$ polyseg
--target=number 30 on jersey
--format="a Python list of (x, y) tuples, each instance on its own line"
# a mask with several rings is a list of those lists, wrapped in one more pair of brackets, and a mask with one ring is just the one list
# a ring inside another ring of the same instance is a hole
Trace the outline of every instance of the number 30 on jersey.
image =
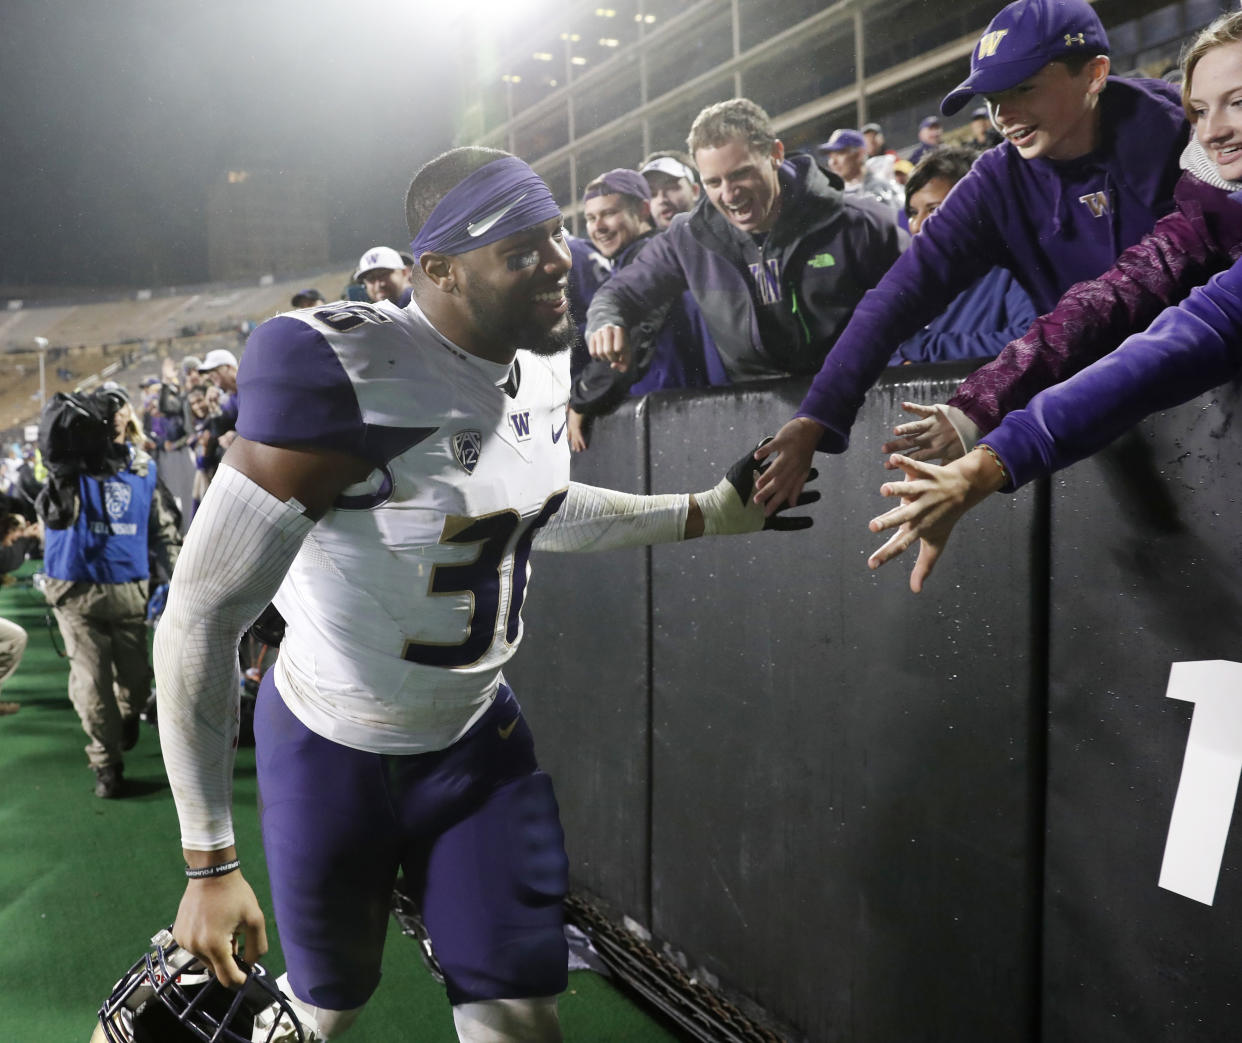
[(440, 542), (461, 545), (477, 544), (477, 556), (469, 562), (437, 565), (431, 573), (428, 594), (459, 598), (463, 593), (471, 596), (472, 610), (464, 639), (456, 644), (441, 644), (407, 640), (401, 656), (406, 660), (423, 665), (447, 668), (468, 667), (485, 656), (496, 638), (503, 592), (508, 594), (503, 638), (509, 645), (516, 642), (520, 629), (520, 612), (524, 598), (529, 557), (535, 534), (558, 512), (568, 493), (561, 491), (550, 497), (536, 516), (528, 520), (512, 509), (474, 519), (447, 518)]

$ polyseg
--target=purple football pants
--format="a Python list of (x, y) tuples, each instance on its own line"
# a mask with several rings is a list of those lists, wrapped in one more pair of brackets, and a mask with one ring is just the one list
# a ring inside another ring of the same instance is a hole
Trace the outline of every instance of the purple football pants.
[(341, 746), (310, 731), (289, 711), (276, 688), (272, 670), (264, 678), (257, 701), (255, 727), (261, 825), (277, 923), (291, 987), (303, 1002), (342, 1011), (364, 1005), (378, 984), (392, 889), (400, 866), (421, 909), (453, 1003), (559, 994), (567, 985), (567, 947), (564, 939), (562, 902), (568, 886), (568, 863), (551, 779), (537, 768), (531, 733), (512, 691), (503, 684), (493, 704), (462, 739), (444, 751), (410, 756), (379, 755)]

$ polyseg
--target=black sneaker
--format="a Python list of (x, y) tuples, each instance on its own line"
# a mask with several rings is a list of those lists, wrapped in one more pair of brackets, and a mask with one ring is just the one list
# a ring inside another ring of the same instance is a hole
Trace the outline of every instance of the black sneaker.
[(121, 746), (123, 751), (128, 751), (132, 749), (136, 746), (139, 737), (140, 725), (140, 717), (136, 715), (132, 717), (124, 719), (122, 723), (122, 735)]
[(120, 796), (123, 788), (123, 769), (120, 764), (94, 768), (96, 783), (94, 789), (94, 795), (99, 798), (108, 799), (113, 799)]

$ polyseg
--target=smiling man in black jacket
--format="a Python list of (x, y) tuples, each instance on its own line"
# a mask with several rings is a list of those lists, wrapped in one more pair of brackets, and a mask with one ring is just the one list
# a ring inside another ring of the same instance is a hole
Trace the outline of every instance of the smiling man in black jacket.
[(739, 98), (709, 106), (695, 119), (687, 142), (699, 169), (705, 195), (689, 215), (679, 216), (624, 271), (618, 272), (596, 293), (588, 314), (587, 336), (591, 354), (624, 371), (630, 364), (629, 329), (641, 322), (644, 316), (687, 289), (694, 294), (732, 381), (816, 372), (862, 296), (893, 264), (907, 241), (889, 211), (870, 200), (846, 197), (808, 155), (787, 158), (765, 111), (750, 100)]

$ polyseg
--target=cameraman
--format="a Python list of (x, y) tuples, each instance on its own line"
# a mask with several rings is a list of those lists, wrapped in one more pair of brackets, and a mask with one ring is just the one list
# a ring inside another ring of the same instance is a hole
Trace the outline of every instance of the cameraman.
[(94, 404), (109, 421), (114, 443), (100, 455), (105, 464), (84, 465), (76, 475), (58, 478), (66, 526), (54, 529), (44, 506), (46, 597), (55, 611), (70, 663), (69, 696), (91, 741), (84, 748), (96, 776), (95, 795), (102, 798), (120, 797), (123, 786), (122, 752), (133, 747), (138, 739), (139, 713), (148, 695), (151, 677), (145, 621), (149, 577), (148, 548), (155, 551), (170, 575), (181, 541), (175, 505), (158, 484), (156, 463), (142, 448), (143, 436), (126, 392), (110, 381), (94, 394)]

